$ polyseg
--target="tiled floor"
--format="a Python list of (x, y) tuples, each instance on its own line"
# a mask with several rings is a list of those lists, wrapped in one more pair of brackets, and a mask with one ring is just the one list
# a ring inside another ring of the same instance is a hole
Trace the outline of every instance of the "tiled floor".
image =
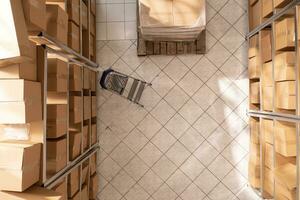
[[(209, 50), (206, 55), (157, 56), (141, 57), (136, 57), (135, 25), (135, 0), (99, 0), (97, 5), (98, 11), (98, 40), (97, 44), (98, 62), (103, 70), (111, 66), (116, 70), (139, 77), (153, 84), (151, 88), (146, 89), (142, 98), (143, 108), (133, 104), (111, 93), (100, 89), (98, 101), (100, 141), (101, 147), (99, 162), (100, 183), (99, 200), (105, 200), (220, 200), (229, 199), (252, 200), (258, 198), (247, 185), (247, 162), (249, 138), (246, 113), (248, 88), (247, 73), (247, 45), (244, 39), (247, 31), (247, 0), (207, 0), (207, 7), (207, 45)], [(128, 22), (133, 23), (132, 27), (128, 29)], [(127, 38), (132, 40), (112, 40)], [(126, 31), (130, 29), (131, 35)]]

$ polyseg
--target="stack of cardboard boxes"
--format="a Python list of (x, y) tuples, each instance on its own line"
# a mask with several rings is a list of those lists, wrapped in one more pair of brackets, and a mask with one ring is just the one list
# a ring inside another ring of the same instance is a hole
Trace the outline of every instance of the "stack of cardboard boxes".
[(297, 137), (296, 126), (294, 123), (279, 121), (275, 121), (274, 133), (275, 153), (276, 151), (274, 176), (275, 180), (275, 192), (276, 196), (284, 197), (289, 200), (296, 200), (296, 182), (297, 178), (296, 171), (296, 153), (297, 155), (296, 146)]
[[(1, 29), (0, 46), (0, 75), (0, 107), (1, 111), (0, 124), (8, 128), (0, 129), (5, 131), (1, 132), (0, 155), (0, 199), (37, 199), (41, 200), (50, 198), (54, 200), (78, 199), (85, 196), (87, 200), (91, 194), (94, 200), (97, 192), (96, 179), (90, 184), (90, 175), (96, 176), (96, 159), (91, 159), (80, 169), (74, 170), (68, 178), (73, 180), (63, 179), (52, 189), (56, 192), (33, 186), (41, 182), (42, 139), (42, 131), (39, 137), (33, 137), (33, 123), (42, 122), (42, 94), (41, 83), (37, 81), (44, 78), (37, 76), (38, 67), (36, 45), (28, 39), (28, 35), (36, 35), (40, 32), (45, 32), (58, 42), (68, 45), (76, 51), (80, 53), (80, 33), (79, 29), (80, 21), (79, 1), (67, 1), (67, 13), (64, 5), (61, 1), (29, 0), (6, 0), (0, 3), (0, 18), (5, 19), (0, 21)], [(86, 87), (90, 92), (87, 98), (82, 98), (77, 92), (83, 90), (82, 67), (71, 64), (69, 72), (67, 61), (62, 59), (53, 57), (47, 59), (47, 109), (46, 119), (47, 123), (47, 141), (46, 145), (47, 155), (47, 177), (51, 176), (64, 168), (68, 162), (67, 147), (70, 151), (69, 159), (73, 160), (81, 154), (82, 139), (81, 132), (72, 132), (72, 128), (68, 126), (68, 120), (72, 124), (78, 124), (83, 123), (83, 117), (90, 122), (84, 129), (84, 137), (83, 147), (87, 150), (90, 145), (97, 142), (96, 131), (96, 106), (95, 89), (96, 80), (90, 80), (90, 75), (96, 77), (94, 73), (87, 71), (85, 81)], [(88, 9), (87, 4), (83, 7), (83, 27), (88, 28)], [(79, 187), (80, 177), (86, 181), (79, 194)], [(68, 87), (75, 95), (70, 95), (69, 106), (67, 100)], [(95, 5), (91, 7), (91, 12), (95, 17)], [(70, 130), (70, 138), (67, 142), (68, 127)], [(95, 27), (91, 27), (91, 34), (95, 34)], [(90, 23), (94, 24), (93, 18)], [(95, 1), (90, 2), (94, 5)]]
[(259, 122), (259, 118), (255, 118), (251, 117), (249, 122), (250, 124), (250, 152), (249, 157), (248, 176), (250, 185), (254, 188), (259, 188), (261, 187), (261, 183), (260, 168), (261, 170), (260, 161), (260, 133)]
[(273, 120), (265, 119), (261, 119), (262, 128), (263, 140), (264, 158), (263, 175), (264, 173), (263, 187), (264, 189), (263, 194), (265, 198), (272, 198), (274, 195), (274, 150), (273, 146), (274, 134), (274, 124)]
[(272, 57), (271, 30), (267, 29), (261, 31), (260, 35), (262, 36), (260, 38), (261, 42), (261, 51), (262, 71), (262, 75), (261, 79), (262, 87), (262, 109), (265, 111), (273, 111), (273, 74)]
[(250, 108), (255, 110), (259, 110), (260, 108), (260, 75), (261, 71), (260, 64), (259, 47), (259, 38), (258, 34), (250, 38), (249, 45), (249, 49), (248, 56), (249, 60), (248, 67), (249, 71), (250, 87), (250, 96), (249, 98)]
[(93, 154), (90, 159), (90, 177), (89, 194), (89, 199), (91, 200), (95, 200), (97, 199), (96, 195), (97, 196), (99, 184), (99, 176), (97, 174), (97, 170), (96, 172), (97, 166), (97, 154)]
[[(10, 14), (7, 16), (0, 16), (0, 18), (8, 20), (12, 25), (10, 34), (6, 37), (0, 39), (0, 46), (3, 46), (2, 51), (6, 51), (5, 48), (6, 40), (12, 44), (11, 49), (7, 49), (7, 52), (2, 54), (0, 61), (0, 110), (1, 108), (0, 124), (10, 125), (13, 130), (15, 125), (24, 125), (23, 131), (19, 129), (16, 132), (7, 130), (4, 134), (3, 139), (0, 143), (0, 179), (3, 180), (0, 184), (0, 190), (4, 190), (22, 192), (34, 184), (39, 181), (40, 175), (39, 173), (40, 165), (41, 143), (30, 142), (30, 123), (42, 120), (41, 84), (36, 81), (37, 74), (36, 69), (36, 46), (28, 40), (28, 34), (22, 7), (22, 1), (6, 1), (1, 5), (1, 9), (5, 9), (5, 12)], [(0, 27), (5, 27), (5, 24), (1, 24)], [(23, 141), (17, 141), (22, 137)], [(19, 134), (24, 135), (20, 138)]]
[(296, 84), (295, 80), (296, 76), (295, 69), (295, 40), (294, 42), (295, 32), (294, 27), (295, 23), (293, 17), (288, 17), (276, 22), (275, 27), (275, 48), (276, 52), (275, 61), (275, 66), (274, 70), (275, 76), (274, 78), (276, 83), (276, 106), (279, 112), (284, 112), (295, 113), (296, 105)]

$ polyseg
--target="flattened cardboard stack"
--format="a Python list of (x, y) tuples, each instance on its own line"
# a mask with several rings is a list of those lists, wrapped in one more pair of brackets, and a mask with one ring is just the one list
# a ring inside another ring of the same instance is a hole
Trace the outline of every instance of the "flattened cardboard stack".
[(167, 0), (161, 1), (143, 0), (139, 0), (139, 17), (140, 27), (143, 39), (147, 40), (174, 41), (181, 41), (196, 40), (200, 33), (205, 29), (206, 23), (205, 0), (189, 0), (177, 1)]

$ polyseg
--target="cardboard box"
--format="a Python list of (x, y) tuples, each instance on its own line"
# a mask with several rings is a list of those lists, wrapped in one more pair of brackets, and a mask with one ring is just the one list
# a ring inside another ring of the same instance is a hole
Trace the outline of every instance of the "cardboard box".
[(88, 27), (88, 9), (86, 4), (84, 3), (82, 3), (81, 6), (82, 24), (83, 29), (87, 29)]
[(97, 115), (97, 97), (95, 96), (91, 96), (91, 102), (92, 100), (91, 105), (91, 115), (92, 117), (96, 117)]
[[(262, 62), (264, 63), (268, 62), (272, 60), (272, 44), (271, 39), (272, 41), (271, 33), (272, 35), (271, 30), (262, 30), (261, 33), (261, 52)], [(263, 1), (271, 2), (271, 6), (272, 4), (273, 3), (269, 0), (265, 0)]]
[(77, 158), (81, 153), (81, 147), (82, 137), (81, 132), (70, 132), (69, 135), (69, 146), (70, 160), (73, 160)]
[(296, 90), (295, 81), (284, 81), (282, 82), (277, 82), (276, 85), (276, 103), (277, 108), (282, 109), (291, 110), (295, 110), (296, 108)]
[(260, 68), (259, 64), (258, 59), (257, 57), (252, 57), (254, 58), (250, 58), (248, 64), (249, 75), (249, 79), (259, 79), (260, 77)]
[[(0, 159), (0, 168), (1, 166), (0, 174), (1, 180), (6, 181), (1, 183), (0, 184), (1, 190), (20, 191), (19, 192), (23, 191), (35, 183), (39, 180), (40, 156), (41, 150), (41, 146), (39, 143), (35, 143), (27, 141), (2, 141), (0, 144), (0, 154), (2, 159)], [(8, 159), (7, 154), (12, 156), (13, 159)]]
[(90, 126), (87, 125), (83, 126), (83, 149), (86, 150), (88, 149), (89, 145), (89, 127)]
[(67, 92), (61, 93), (59, 93), (55, 91), (48, 91), (47, 94), (47, 104), (68, 104), (68, 99)]
[(0, 79), (23, 79), (27, 80), (36, 81), (37, 79), (37, 57), (36, 44), (32, 42), (29, 42), (29, 44), (30, 58), (33, 60), (18, 64), (14, 64), (6, 66), (1, 68), (0, 73)]
[(274, 124), (273, 120), (266, 119), (262, 119), (261, 121), (264, 134), (264, 139), (266, 143), (273, 144), (274, 128)]
[(2, 141), (0, 144), (0, 190), (22, 192), (34, 184), (39, 181), (40, 170), (41, 148), (41, 144), (27, 141)]
[(63, 179), (62, 181), (52, 188), (52, 190), (56, 192), (62, 196), (62, 200), (68, 200), (67, 191), (67, 183), (66, 179)]
[(83, 107), (83, 101), (82, 97), (78, 96), (70, 96), (70, 111), (69, 115), (70, 119), (70, 123), (76, 124), (82, 121)]
[(67, 80), (68, 78), (68, 67), (67, 63), (59, 59), (55, 58), (49, 58), (48, 61), (48, 91), (61, 92), (67, 92), (68, 90)]
[(91, 11), (93, 15), (96, 15), (96, 0), (92, 0), (90, 1), (91, 7)]
[(292, 1), (290, 0), (273, 0), (274, 7), (277, 8), (281, 8), (288, 4), (288, 3)]
[(90, 187), (89, 198), (94, 200), (98, 199), (96, 197), (99, 190), (98, 187), (99, 189), (99, 181), (98, 174), (94, 174), (94, 175), (90, 177)]
[(69, 19), (70, 20), (75, 23), (79, 26), (80, 24), (80, 0), (68, 0), (67, 3), (67, 8)]
[(273, 145), (266, 143), (264, 145), (265, 154), (264, 157), (264, 162), (265, 166), (269, 168), (269, 169), (273, 169), (273, 163), (274, 159), (273, 152)]
[(289, 157), (290, 156), (296, 156), (296, 125), (293, 123), (284, 122), (280, 121), (275, 121), (275, 148), (276, 152), (280, 153), (281, 155)]
[(275, 153), (275, 163), (276, 161), (275, 166), (277, 166), (278, 167), (289, 163), (292, 164), (296, 165), (296, 157), (287, 157), (280, 154), (276, 152)]
[(82, 187), (81, 194), (81, 200), (89, 200), (89, 196), (88, 189), (87, 185), (85, 185)]
[(256, 165), (250, 162), (248, 166), (248, 178), (250, 185), (254, 188), (259, 188), (261, 184), (260, 181), (260, 166), (258, 165)]
[(90, 175), (92, 175), (96, 173), (97, 159), (97, 153), (93, 154), (90, 158)]
[(264, 170), (264, 192), (266, 192), (271, 196), (269, 196), (271, 199), (274, 194), (274, 178), (273, 171), (268, 168), (265, 167)]
[(262, 16), (263, 18), (267, 18), (271, 16), (272, 16), (273, 10), (273, 4), (272, 0), (262, 0)]
[(77, 167), (78, 168), (73, 169), (69, 175), (68, 178), (68, 197), (74, 197), (75, 195), (79, 190), (80, 171), (81, 170)]
[(295, 53), (294, 51), (291, 51), (287, 52), (283, 52), (275, 56), (275, 63), (274, 67), (275, 77), (275, 81), (296, 80), (295, 79), (296, 74), (295, 69)]
[(54, 105), (47, 105), (47, 138), (57, 138), (67, 134), (67, 110), (68, 108), (66, 104), (58, 105)]
[(273, 87), (271, 86), (272, 87), (267, 86), (263, 86), (265, 87), (262, 87), (262, 99), (263, 103), (262, 106), (264, 111), (273, 111)]
[(32, 61), (30, 52), (30, 47), (28, 39), (27, 27), (26, 27), (24, 15), (22, 5), (22, 1), (18, 0), (1, 1), (0, 12), (0, 25), (1, 29), (0, 36), (0, 67), (6, 66), (8, 65), (17, 64), (25, 62)]
[(97, 36), (96, 35), (96, 22), (95, 24), (96, 19), (94, 18), (96, 18), (94, 14), (90, 13), (90, 32), (93, 37)]
[(63, 138), (61, 139), (47, 140), (47, 174), (53, 174), (58, 172), (64, 168), (66, 166), (67, 162), (67, 142), (66, 138)]
[(68, 46), (74, 50), (74, 51), (79, 52), (80, 52), (80, 30), (79, 26), (74, 23), (75, 22), (69, 21), (68, 24)]
[(46, 19), (45, 21), (46, 5), (45, 0), (22, 0), (23, 4), (23, 8), (26, 22), (27, 28), (29, 32), (42, 32), (46, 30)]
[(256, 144), (260, 144), (260, 127), (259, 120), (256, 118), (252, 118), (252, 116), (249, 120), (250, 124), (250, 140), (251, 142)]
[(89, 173), (89, 165), (87, 165), (83, 164), (82, 169), (82, 174), (81, 172), (82, 178), (82, 185), (87, 184)]
[(277, 51), (282, 50), (283, 50), (295, 47), (295, 31), (294, 18), (292, 17), (287, 17), (280, 21), (275, 23), (275, 34), (276, 32), (275, 39), (275, 48)]
[(96, 124), (92, 124), (91, 127), (91, 139), (92, 145), (96, 144), (97, 142), (97, 125)]
[(260, 82), (253, 82), (251, 83), (250, 84), (250, 103), (255, 104), (259, 104), (260, 102)]
[(258, 1), (251, 6), (249, 8), (249, 29), (250, 31), (257, 27), (257, 26), (261, 24), (262, 19), (261, 18), (261, 0)]
[(91, 91), (94, 91), (95, 93), (96, 89), (97, 85), (96, 87), (97, 81), (97, 72), (91, 71), (90, 75), (91, 77), (90, 76), (91, 82), (90, 80), (91, 87)]
[(63, 200), (63, 197), (58, 193), (54, 191), (41, 187), (33, 186), (24, 192), (20, 193), (21, 192), (12, 192), (0, 191), (0, 199), (7, 200), (51, 200)]
[(70, 91), (81, 91), (82, 89), (82, 71), (81, 66), (75, 65), (70, 65)]
[[(38, 82), (27, 81), (20, 79), (13, 79), (11, 80), (0, 80), (0, 111), (1, 109), (0, 122), (2, 124), (21, 124), (28, 123), (36, 121), (41, 121), (42, 119), (41, 84)], [(33, 109), (36, 112), (32, 112)]]
[(68, 40), (68, 17), (67, 13), (59, 6), (57, 5), (51, 5), (47, 4), (46, 7), (47, 31), (47, 33), (51, 36), (55, 38), (59, 41), (65, 44), (67, 44)]
[(84, 120), (87, 120), (91, 118), (91, 97), (89, 96), (85, 96), (83, 97), (84, 101)]
[(263, 86), (273, 86), (273, 72), (272, 67), (273, 69), (272, 62), (269, 62), (262, 65), (262, 77), (263, 75), (262, 80)]
[(258, 56), (259, 42), (259, 38), (257, 33), (256, 35), (252, 36), (249, 40), (248, 58), (252, 58)]
[(294, 165), (289, 163), (284, 165), (283, 165), (275, 169), (274, 173), (275, 183), (275, 192), (286, 197), (288, 199), (295, 200), (296, 198), (297, 177), (297, 172), (296, 165)]
[(257, 144), (250, 142), (250, 147), (249, 162), (251, 162), (255, 165), (258, 165), (260, 162), (260, 144)]
[(84, 68), (83, 72), (83, 76), (84, 80), (83, 89), (89, 89), (91, 88), (90, 83), (91, 70), (90, 70), (86, 68)]
[(249, 0), (249, 5), (251, 6), (259, 0)]

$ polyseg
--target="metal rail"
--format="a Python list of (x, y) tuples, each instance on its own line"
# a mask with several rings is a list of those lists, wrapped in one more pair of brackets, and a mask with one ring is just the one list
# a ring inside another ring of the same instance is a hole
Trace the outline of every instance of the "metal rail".
[(294, 7), (298, 4), (300, 3), (300, 0), (294, 0), (286, 6), (271, 17), (267, 19), (267, 20), (263, 22), (247, 34), (246, 38), (248, 39), (259, 32), (260, 31), (265, 28), (271, 25), (272, 25), (272, 23), (287, 13), (290, 9)]
[(29, 36), (29, 39), (34, 42), (38, 45), (44, 45), (51, 49), (56, 53), (62, 56), (63, 57), (68, 59), (74, 62), (78, 61), (79, 62), (92, 68), (98, 68), (98, 64), (81, 55), (77, 52), (72, 49), (66, 45), (62, 43), (56, 39), (48, 35), (48, 34), (44, 32), (40, 32)]
[(99, 150), (99, 144), (96, 144), (93, 146), (87, 151), (76, 159), (70, 163), (68, 167), (62, 170), (50, 179), (45, 182), (43, 186), (50, 189), (56, 185), (61, 179), (66, 177), (70, 174), (72, 170), (80, 165), (88, 159), (93, 155)]

